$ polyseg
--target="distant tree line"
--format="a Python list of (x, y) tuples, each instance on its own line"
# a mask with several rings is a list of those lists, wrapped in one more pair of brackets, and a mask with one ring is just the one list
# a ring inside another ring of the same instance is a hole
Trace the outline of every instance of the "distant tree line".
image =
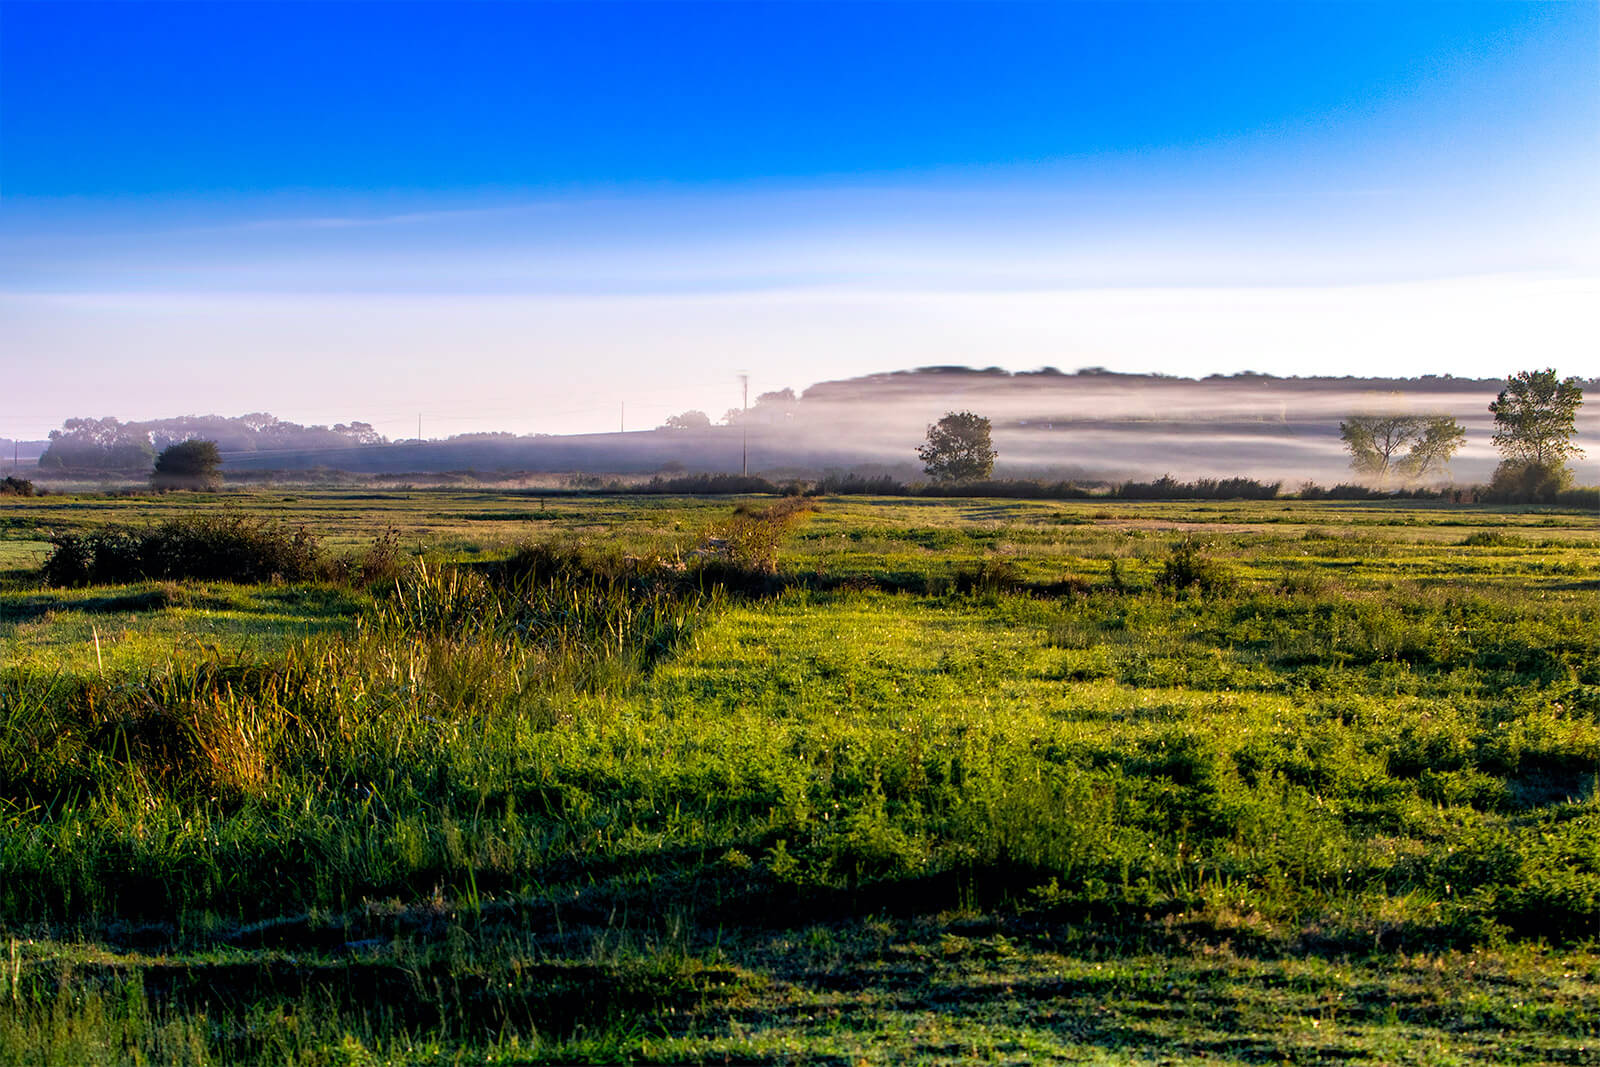
[[(759, 425), (767, 426), (782, 424), (791, 420), (797, 414), (801, 400), (791, 387), (760, 394), (749, 408), (733, 408), (726, 411), (721, 421), (722, 426)], [(668, 417), (657, 429), (670, 430), (701, 430), (713, 428), (712, 418), (705, 412), (700, 410), (689, 410)]]
[(115, 418), (71, 418), (49, 434), (49, 444), (37, 463), (42, 470), (150, 471), (158, 451), (188, 440), (209, 440), (222, 452), (248, 452), (281, 449), (317, 449), (388, 443), (369, 423), (359, 422), (307, 426), (279, 419), (267, 413), (257, 412), (235, 417), (191, 416), (125, 423)]

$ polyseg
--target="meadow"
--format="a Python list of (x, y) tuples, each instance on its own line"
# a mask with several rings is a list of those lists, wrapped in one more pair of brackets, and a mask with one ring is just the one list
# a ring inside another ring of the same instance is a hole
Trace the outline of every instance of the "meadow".
[[(1195, 503), (872, 498), (680, 498), (473, 490), (259, 490), (224, 494), (55, 495), (0, 504), (0, 1063), (1081, 1062), (1600, 1063), (1600, 518), (1591, 512), (1414, 501)], [(112, 581), (46, 583), (52, 553), (116, 529), (208, 528), (217, 518), (276, 536), (307, 530), (318, 565), (248, 583), (184, 574), (182, 559)]]

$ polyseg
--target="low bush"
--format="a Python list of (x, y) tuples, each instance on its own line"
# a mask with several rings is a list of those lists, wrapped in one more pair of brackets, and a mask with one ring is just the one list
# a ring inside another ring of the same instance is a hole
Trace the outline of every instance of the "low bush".
[(158, 491), (180, 489), (214, 491), (222, 485), (221, 465), (222, 461), (216, 442), (205, 440), (187, 440), (169, 446), (157, 456), (151, 476), (151, 487)]
[(1202, 554), (1203, 544), (1197, 542), (1191, 537), (1187, 537), (1174, 545), (1169, 559), (1164, 562), (1156, 581), (1157, 587), (1172, 592), (1193, 590), (1209, 594), (1229, 591), (1236, 584), (1234, 576), (1223, 564)]
[(953, 577), (953, 585), (956, 592), (964, 594), (1015, 591), (1023, 587), (1023, 574), (1019, 566), (1012, 560), (1001, 558), (983, 560), (968, 566), (958, 567)]
[(1464, 547), (1501, 547), (1525, 543), (1521, 537), (1501, 530), (1483, 530), (1472, 533), (1459, 543)]
[(1497, 466), (1489, 486), (1480, 493), (1481, 498), (1492, 503), (1555, 503), (1558, 497), (1570, 489), (1571, 473), (1565, 466), (1507, 460)]
[(43, 564), (42, 575), (47, 585), (65, 586), (175, 579), (250, 582), (323, 580), (366, 584), (376, 581), (393, 581), (404, 561), (397, 532), (390, 530), (376, 538), (370, 547), (350, 557), (326, 558), (317, 537), (304, 526), (294, 527), (227, 514), (181, 517), (142, 529), (108, 527), (85, 534), (55, 534), (51, 539), (52, 548)]
[(0, 479), (0, 496), (10, 495), (28, 497), (35, 495), (35, 487), (31, 480), (10, 476)]
[(194, 516), (175, 519), (141, 530), (112, 526), (85, 534), (58, 534), (50, 539), (53, 547), (42, 568), (47, 584), (65, 586), (175, 578), (253, 582), (278, 580), (298, 581), (320, 577), (318, 540), (304, 527), (292, 528), (237, 516)]

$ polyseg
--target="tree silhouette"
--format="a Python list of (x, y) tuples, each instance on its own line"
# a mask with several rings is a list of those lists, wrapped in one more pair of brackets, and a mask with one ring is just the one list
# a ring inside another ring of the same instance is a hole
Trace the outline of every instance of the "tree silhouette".
[(163, 450), (157, 458), (151, 477), (152, 487), (159, 490), (176, 489), (215, 489), (221, 485), (221, 456), (215, 441), (191, 440), (171, 445)]
[(1576, 411), (1582, 404), (1581, 380), (1573, 376), (1559, 381), (1553, 368), (1540, 371), (1525, 371), (1508, 378), (1507, 386), (1489, 406), (1498, 428), (1492, 440), (1504, 457), (1494, 473), (1489, 491), (1497, 498), (1525, 502), (1543, 502), (1551, 500), (1571, 482), (1567, 460), (1584, 454), (1574, 443)]
[(1553, 368), (1540, 371), (1524, 371), (1508, 379), (1506, 387), (1489, 407), (1497, 426), (1493, 441), (1507, 460), (1550, 467), (1564, 466), (1567, 459), (1584, 454), (1570, 440), (1576, 433), (1575, 414), (1582, 403), (1581, 380), (1575, 376), (1559, 382)]
[(711, 419), (705, 412), (697, 410), (690, 410), (682, 413), (669, 416), (660, 429), (706, 429), (711, 427)]
[(924, 464), (924, 471), (939, 484), (980, 480), (990, 477), (997, 453), (991, 448), (991, 423), (988, 418), (969, 412), (950, 412), (928, 428), (925, 443), (917, 447), (917, 454)]

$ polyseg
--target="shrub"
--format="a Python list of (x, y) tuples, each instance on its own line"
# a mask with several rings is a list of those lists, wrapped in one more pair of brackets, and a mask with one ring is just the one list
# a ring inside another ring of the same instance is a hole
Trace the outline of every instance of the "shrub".
[(1571, 476), (1566, 467), (1558, 464), (1505, 460), (1497, 466), (1484, 498), (1493, 503), (1553, 503), (1568, 488)]
[(10, 476), (6, 476), (0, 483), (0, 496), (10, 495), (28, 497), (35, 495), (35, 488), (31, 480)]
[(276, 579), (299, 581), (323, 576), (317, 539), (304, 526), (294, 529), (238, 516), (202, 516), (179, 518), (141, 530), (111, 527), (85, 534), (59, 534), (51, 537), (52, 549), (42, 568), (47, 584), (69, 586), (175, 578), (253, 582)]
[(1484, 530), (1472, 533), (1460, 542), (1461, 546), (1474, 547), (1501, 547), (1522, 544), (1523, 539), (1515, 535), (1499, 530)]
[(1023, 573), (1014, 561), (1002, 558), (983, 560), (973, 565), (957, 568), (954, 577), (954, 587), (957, 592), (965, 594), (1010, 591), (1016, 591), (1023, 586)]
[(180, 489), (213, 490), (221, 486), (221, 455), (215, 442), (204, 440), (188, 440), (171, 445), (162, 451), (156, 459), (151, 478), (152, 488), (159, 490)]
[(1165, 561), (1156, 581), (1157, 587), (1174, 592), (1193, 589), (1203, 593), (1225, 592), (1234, 585), (1234, 577), (1223, 564), (1202, 555), (1201, 551), (1205, 546), (1196, 542), (1191, 536), (1174, 545), (1169, 559)]

